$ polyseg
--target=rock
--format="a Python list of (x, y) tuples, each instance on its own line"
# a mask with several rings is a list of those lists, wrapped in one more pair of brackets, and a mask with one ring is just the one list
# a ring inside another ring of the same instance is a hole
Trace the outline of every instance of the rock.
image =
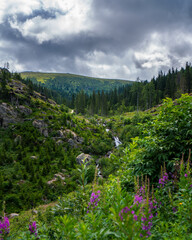
[(46, 137), (48, 137), (48, 128), (47, 130), (48, 125), (42, 120), (34, 120), (32, 124), (33, 124), (33, 126), (39, 129), (40, 133)]
[(38, 211), (34, 209), (32, 211), (33, 214), (37, 215), (38, 213)]
[[(59, 180), (57, 179), (61, 179), (63, 182), (65, 179), (65, 178), (63, 174), (64, 173), (58, 173), (56, 174), (55, 174), (53, 179), (47, 182), (48, 185), (50, 185), (57, 181)], [(64, 181), (63, 184), (66, 184)]]
[(10, 218), (18, 217), (20, 215), (16, 213), (12, 213), (9, 215), (9, 219)]
[(111, 151), (108, 151), (106, 155), (105, 156), (109, 158), (110, 158), (110, 157), (112, 153)]
[(78, 144), (82, 144), (84, 140), (83, 138), (78, 136), (76, 139), (76, 141)]
[(53, 105), (57, 105), (55, 101), (51, 99), (48, 99), (48, 102)]
[(84, 161), (86, 163), (93, 159), (91, 156), (92, 155), (82, 153), (76, 157), (76, 160), (78, 164), (83, 164)]
[(65, 180), (65, 178), (63, 174), (61, 173), (57, 173), (59, 174), (55, 174), (54, 177), (56, 178), (60, 178), (61, 180)]
[(61, 131), (60, 129), (57, 133), (60, 138), (63, 138), (64, 136), (62, 129)]
[(58, 145), (62, 145), (63, 143), (63, 141), (61, 140), (59, 140), (55, 143)]
[(77, 148), (77, 145), (75, 141), (71, 138), (69, 138), (68, 141), (67, 141), (72, 148)]
[(22, 105), (19, 105), (18, 108), (19, 111), (25, 115), (29, 115), (33, 112), (32, 111), (31, 109), (26, 107)]
[(0, 114), (1, 122), (1, 126), (4, 127), (8, 126), (11, 123), (15, 123), (20, 121), (20, 119), (18, 117), (17, 111), (11, 106), (6, 103), (1, 103), (0, 106)]
[(20, 185), (25, 183), (26, 181), (21, 179), (17, 184)]
[(43, 129), (42, 131), (42, 135), (44, 135), (44, 137), (48, 137), (49, 136), (48, 133), (48, 129)]
[(15, 143), (17, 144), (21, 143), (21, 136), (19, 135), (18, 134), (14, 140)]
[(77, 138), (77, 134), (70, 130), (71, 129), (67, 129), (63, 131), (63, 133), (65, 136), (70, 135), (71, 137), (76, 139)]

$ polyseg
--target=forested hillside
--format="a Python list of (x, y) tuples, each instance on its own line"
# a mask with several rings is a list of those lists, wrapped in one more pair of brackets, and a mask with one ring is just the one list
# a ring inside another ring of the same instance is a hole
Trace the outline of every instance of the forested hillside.
[(148, 81), (140, 81), (139, 79), (131, 84), (119, 87), (107, 92), (103, 91), (93, 91), (92, 95), (88, 95), (83, 90), (75, 96), (75, 106), (77, 113), (88, 114), (110, 115), (117, 113), (122, 113), (126, 111), (145, 110), (150, 108), (161, 103), (164, 98), (168, 97), (174, 99), (178, 98), (184, 93), (190, 93), (192, 89), (192, 68), (190, 63), (186, 63), (186, 67), (180, 70), (174, 69), (169, 70), (166, 74), (160, 71), (157, 77), (152, 78), (150, 82)]
[(29, 79), (30, 79), (35, 83), (40, 83), (45, 87), (48, 89), (54, 90), (61, 94), (63, 97), (71, 99), (73, 94), (75, 94), (81, 91), (82, 89), (86, 94), (90, 95), (93, 91), (93, 90), (97, 92), (102, 90), (106, 92), (112, 89), (131, 83), (131, 81), (125, 80), (111, 79), (97, 78), (71, 74), (57, 73), (48, 73), (28, 72), (22, 72), (21, 74), (22, 78)]
[(86, 120), (72, 114), (66, 106), (62, 105), (58, 105), (46, 95), (42, 95), (34, 90), (32, 85), (26, 86), (21, 80), (19, 74), (12, 74), (6, 69), (1, 69), (0, 76), (1, 83), (0, 88), (0, 185), (0, 208), (2, 211), (3, 201), (6, 202), (6, 213), (19, 212), (24, 209), (28, 209), (34, 206), (56, 200), (58, 196), (65, 192), (70, 192), (76, 188), (75, 182), (79, 175), (77, 170), (78, 162), (77, 156), (83, 153), (91, 159), (93, 164), (90, 169), (88, 183), (94, 178), (95, 164), (94, 159), (103, 156), (114, 147), (112, 136), (105, 131), (104, 127), (95, 124), (93, 120)]

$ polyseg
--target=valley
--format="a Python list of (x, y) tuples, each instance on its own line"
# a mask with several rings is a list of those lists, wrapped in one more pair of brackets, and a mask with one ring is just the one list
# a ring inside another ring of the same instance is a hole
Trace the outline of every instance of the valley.
[[(137, 102), (138, 91), (134, 92), (135, 100), (129, 105), (125, 105), (126, 100), (130, 97), (128, 90), (123, 99), (120, 91), (117, 99), (118, 107), (113, 109), (113, 100), (107, 102), (108, 111), (93, 112), (88, 105), (84, 105), (84, 112), (77, 109), (83, 109), (82, 105), (71, 107), (57, 101), (59, 97), (53, 89), (47, 90), (45, 86), (38, 86), (35, 82), (23, 80), (19, 73), (11, 73), (3, 67), (0, 74), (0, 199), (0, 208), (2, 219), (1, 236), (11, 239), (129, 239), (139, 239), (143, 236), (152, 239), (174, 239), (181, 239), (187, 230), (190, 235), (191, 197), (191, 186), (192, 182), (190, 161), (192, 141), (191, 121), (192, 111), (192, 97), (187, 88), (179, 95), (177, 87), (178, 98), (167, 98), (152, 102), (150, 108), (143, 109), (142, 98), (145, 94), (144, 89), (160, 82), (161, 78), (149, 83), (133, 83), (133, 87), (140, 86), (140, 100)], [(80, 92), (81, 96), (77, 94), (78, 104), (85, 96)], [(115, 92), (115, 88), (106, 93), (110, 97)], [(154, 98), (160, 96), (154, 88)], [(9, 222), (10, 226), (9, 231), (5, 229)], [(166, 227), (168, 218), (169, 229)], [(150, 100), (150, 95), (144, 100)]]

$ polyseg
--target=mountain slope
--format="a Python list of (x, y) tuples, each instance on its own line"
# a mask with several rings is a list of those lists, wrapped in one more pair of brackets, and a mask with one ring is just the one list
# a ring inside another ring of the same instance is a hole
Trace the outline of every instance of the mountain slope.
[(43, 203), (56, 200), (59, 195), (72, 191), (77, 187), (76, 181), (79, 175), (77, 168), (79, 165), (79, 155), (84, 156), (90, 160), (90, 166), (88, 182), (93, 180), (95, 169), (95, 159), (104, 155), (114, 147), (113, 140), (110, 134), (106, 132), (104, 127), (71, 113), (67, 107), (63, 105), (57, 105), (54, 101), (43, 96), (15, 78), (10, 73), (6, 76), (0, 74), (0, 210), (2, 210), (2, 204), (5, 200), (7, 213), (18, 212), (25, 210)]
[(51, 89), (56, 90), (60, 92), (67, 92), (70, 94), (76, 93), (81, 91), (82, 89), (86, 93), (90, 94), (93, 90), (96, 91), (108, 91), (112, 89), (117, 88), (124, 85), (132, 83), (131, 81), (127, 80), (109, 79), (99, 78), (95, 78), (78, 75), (61, 73), (51, 73), (31, 72), (22, 72), (21, 75), (24, 78), (29, 78), (33, 81), (36, 82), (36, 81), (41, 83), (47, 87)]

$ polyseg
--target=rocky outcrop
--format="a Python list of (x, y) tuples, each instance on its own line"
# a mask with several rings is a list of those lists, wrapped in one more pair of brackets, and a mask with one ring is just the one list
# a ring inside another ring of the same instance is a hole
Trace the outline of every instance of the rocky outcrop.
[(6, 127), (7, 126), (11, 123), (15, 123), (20, 121), (20, 117), (19, 119), (18, 114), (16, 110), (10, 105), (6, 103), (1, 103), (0, 106), (0, 116), (1, 122), (0, 126)]
[(43, 136), (48, 137), (48, 125), (42, 120), (34, 120), (33, 122), (33, 126), (37, 128)]
[(63, 184), (67, 184), (64, 182), (65, 178), (65, 177), (63, 173), (58, 173), (53, 176), (55, 177), (46, 183), (49, 185), (50, 185), (59, 180), (59, 178), (62, 182), (63, 180)]
[(24, 114), (25, 115), (30, 115), (32, 112), (33, 111), (29, 108), (22, 105), (20, 105), (16, 108), (18, 108), (19, 112)]
[(91, 155), (83, 153), (82, 153), (76, 157), (76, 160), (78, 164), (83, 164), (83, 162), (86, 163), (92, 160), (93, 159)]
[[(57, 136), (59, 136), (54, 138), (55, 140), (62, 139), (66, 139), (69, 144), (72, 148), (77, 148), (79, 144), (82, 144), (83, 142), (83, 138), (78, 136), (77, 134), (69, 129), (63, 130), (64, 129), (60, 129), (59, 131), (58, 129)], [(60, 143), (58, 140), (57, 143), (59, 142)]]

